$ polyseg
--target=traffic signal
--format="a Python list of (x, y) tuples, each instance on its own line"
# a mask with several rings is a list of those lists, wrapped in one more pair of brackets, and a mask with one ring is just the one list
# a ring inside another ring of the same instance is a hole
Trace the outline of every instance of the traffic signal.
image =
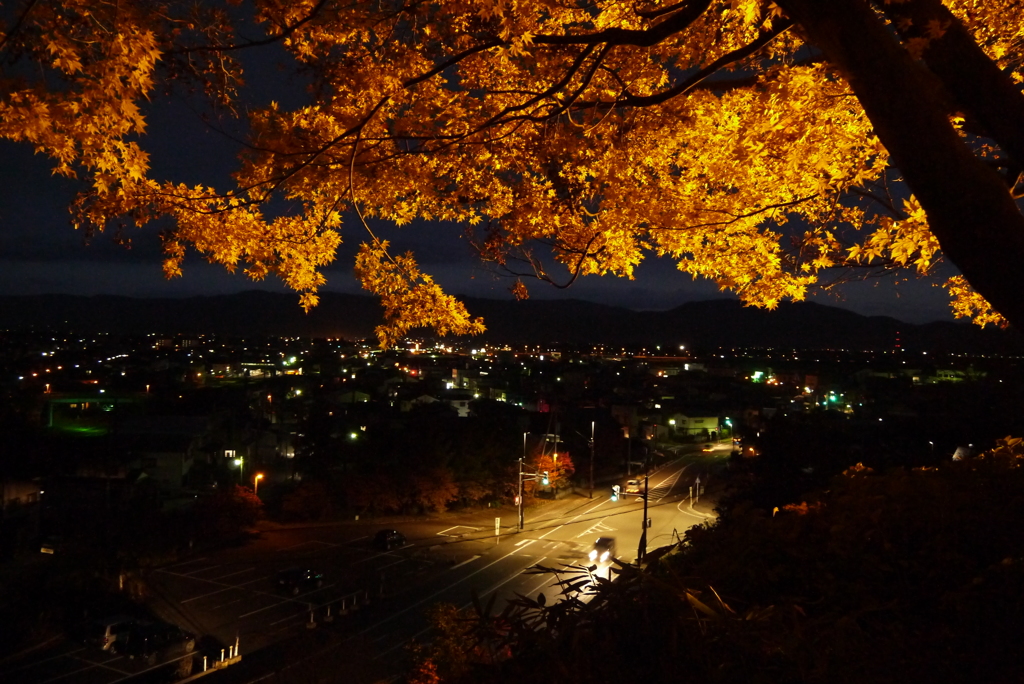
[(546, 486), (549, 485), (549, 472), (547, 471), (543, 471), (542, 484)]

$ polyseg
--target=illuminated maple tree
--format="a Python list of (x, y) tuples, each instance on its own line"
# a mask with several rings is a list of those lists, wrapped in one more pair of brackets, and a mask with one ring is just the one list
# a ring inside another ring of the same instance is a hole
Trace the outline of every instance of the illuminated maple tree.
[[(775, 0), (594, 0), (349, 0), (265, 0), (209, 6), (163, 0), (25, 0), (4, 10), (0, 36), (0, 136), (29, 144), (53, 159), (57, 172), (89, 183), (72, 209), (77, 224), (92, 231), (126, 215), (141, 225), (164, 216), (174, 220), (164, 236), (166, 274), (179, 275), (186, 248), (257, 279), (276, 274), (311, 307), (344, 234), (364, 241), (355, 269), (365, 288), (383, 299), (386, 313), (380, 341), (391, 344), (413, 326), (430, 325), (442, 332), (479, 333), (483, 324), (418, 268), (412, 254), (392, 255), (370, 224), (451, 221), (464, 224), (482, 258), (513, 278), (512, 293), (525, 298), (530, 278), (565, 286), (583, 274), (630, 277), (645, 256), (671, 257), (685, 273), (710, 279), (750, 304), (771, 307), (834, 280), (838, 268), (866, 273), (900, 268), (927, 274), (945, 257), (964, 274), (947, 282), (956, 313), (979, 322), (1024, 322), (1024, 219), (1016, 202), (1024, 160), (1023, 7), (1013, 0)], [(210, 107), (224, 117), (242, 111), (248, 132), (232, 187), (191, 186), (149, 174), (142, 103), (159, 88), (182, 85), (206, 94)], [(285, 50), (308, 86), (303, 107), (257, 107), (239, 100), (240, 53), (257, 49)]]

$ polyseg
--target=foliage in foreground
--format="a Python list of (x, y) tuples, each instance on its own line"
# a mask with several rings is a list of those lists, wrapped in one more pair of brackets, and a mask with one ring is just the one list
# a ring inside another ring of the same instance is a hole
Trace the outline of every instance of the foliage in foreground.
[[(1024, 319), (1019, 263), (1024, 256), (1024, 219), (1019, 208), (1024, 150), (1020, 4), (1011, 0), (900, 0), (775, 0), (599, 0), (595, 2), (259, 0), (226, 10), (221, 4), (154, 0), (23, 0), (0, 9), (0, 138), (24, 144), (49, 158), (56, 174), (82, 181), (73, 221), (91, 233), (123, 220), (139, 226), (171, 220), (162, 235), (167, 276), (180, 275), (187, 249), (256, 280), (276, 274), (310, 307), (344, 236), (364, 235), (355, 273), (386, 309), (380, 340), (389, 345), (417, 325), (443, 333), (480, 333), (484, 325), (419, 268), (412, 254), (391, 254), (380, 225), (446, 221), (464, 224), (480, 256), (510, 278), (512, 294), (525, 298), (527, 278), (566, 286), (582, 275), (632, 276), (645, 256), (671, 257), (683, 272), (711, 280), (751, 304), (770, 307), (785, 299), (802, 299), (815, 281), (832, 282), (835, 268), (929, 272), (944, 257), (964, 273), (947, 281), (956, 313), (981, 323)], [(150, 163), (147, 110), (160, 93), (178, 90), (206, 98), (189, 104), (218, 119), (216, 129), (241, 141), (233, 186), (214, 188), (212, 177), (161, 179)], [(245, 98), (241, 54), (269, 49), (306, 92), (285, 89), (270, 103)]]
[(622, 565), (614, 582), (592, 577), (586, 568), (564, 568), (554, 573), (564, 593), (557, 602), (520, 599), (496, 616), (488, 605), (461, 614), (441, 608), (435, 615), (436, 640), (419, 650), (410, 682), (529, 681), (533, 682), (692, 681), (721, 682), (870, 682), (1016, 680), (1024, 665), (1024, 656), (1015, 644), (1024, 624), (1024, 555), (1019, 531), (1024, 523), (1024, 472), (1019, 441), (1006, 440), (995, 453), (933, 469), (897, 470), (881, 475), (860, 467), (848, 470), (814, 500), (784, 507), (776, 513), (737, 507), (712, 527), (692, 528), (682, 544), (652, 552), (644, 568)]

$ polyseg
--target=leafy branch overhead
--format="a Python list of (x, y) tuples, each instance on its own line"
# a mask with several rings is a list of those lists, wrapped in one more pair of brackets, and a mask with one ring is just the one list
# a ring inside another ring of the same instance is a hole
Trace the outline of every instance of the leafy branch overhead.
[[(752, 305), (772, 307), (842, 273), (869, 274), (904, 268), (926, 276), (945, 258), (963, 273), (947, 283), (957, 315), (986, 322), (1023, 321), (1024, 220), (1016, 203), (1024, 161), (1024, 99), (1021, 95), (1024, 9), (1012, 0), (885, 1), (735, 0), (536, 2), (513, 0), (258, 1), (238, 6), (147, 0), (128, 4), (94, 0), (23, 0), (0, 11), (0, 135), (51, 157), (56, 173), (82, 180), (84, 189), (72, 209), (75, 223), (90, 232), (126, 216), (139, 225), (167, 217), (165, 273), (178, 276), (187, 250), (254, 278), (280, 276), (310, 307), (343, 238), (366, 239), (356, 269), (366, 289), (382, 297), (387, 317), (379, 338), (389, 345), (415, 326), (433, 326), (438, 332), (471, 333), (484, 329), (406, 256), (396, 257), (367, 229), (370, 221), (423, 230), (440, 221), (461, 223), (483, 259), (514, 279), (514, 296), (528, 296), (523, 278), (564, 285), (589, 274), (631, 278), (645, 256), (672, 258), (682, 272), (710, 279)], [(174, 89), (197, 94), (222, 128), (245, 128), (232, 188), (185, 184), (150, 173), (145, 108)], [(245, 101), (240, 56), (249, 50), (273, 50), (308, 86), (295, 108)]]
[(408, 330), (419, 327), (432, 327), (440, 334), (477, 334), (484, 331), (482, 319), (470, 319), (464, 305), (451, 296), (444, 294), (430, 276), (420, 272), (411, 253), (393, 258), (387, 254), (388, 242), (364, 243), (356, 261), (355, 271), (366, 290), (379, 297), (385, 309), (384, 322), (376, 331), (383, 346), (389, 346), (400, 340)]

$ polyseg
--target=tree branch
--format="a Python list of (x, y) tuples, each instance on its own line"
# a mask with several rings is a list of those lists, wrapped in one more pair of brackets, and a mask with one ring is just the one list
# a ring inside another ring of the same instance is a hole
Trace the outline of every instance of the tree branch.
[(711, 0), (692, 0), (679, 5), (686, 5), (664, 21), (648, 29), (637, 30), (633, 29), (610, 28), (590, 34), (537, 35), (533, 39), (534, 44), (565, 45), (595, 45), (606, 43), (617, 45), (631, 45), (641, 47), (651, 47), (685, 29), (704, 13), (711, 4)]
[(295, 23), (286, 27), (279, 33), (264, 39), (228, 45), (204, 45), (168, 51), (168, 55), (187, 54), (198, 52), (225, 52), (268, 45), (288, 37), (298, 29), (313, 19), (321, 10), (328, 0), (320, 0), (314, 8), (304, 17)]
[(742, 214), (730, 214), (732, 213), (716, 210), (707, 210), (719, 213), (725, 213), (733, 218), (726, 221), (713, 222), (689, 225), (679, 229), (665, 228), (660, 228), (656, 230), (687, 230), (695, 228), (711, 227), (731, 224), (743, 219), (752, 217), (774, 209), (790, 207), (818, 197), (818, 193), (817, 193), (785, 202), (770, 205)]
[(719, 58), (670, 89), (656, 94), (644, 96), (627, 95), (616, 104), (638, 107), (656, 105), (688, 92), (722, 68), (747, 57), (756, 52), (793, 26), (794, 22), (790, 19), (785, 19), (777, 22), (771, 30), (764, 31), (751, 43), (728, 53)]
[(19, 32), (22, 25), (25, 21), (38, 0), (30, 0), (26, 5), (24, 9), (0, 43), (0, 50), (3, 50), (10, 39)]

